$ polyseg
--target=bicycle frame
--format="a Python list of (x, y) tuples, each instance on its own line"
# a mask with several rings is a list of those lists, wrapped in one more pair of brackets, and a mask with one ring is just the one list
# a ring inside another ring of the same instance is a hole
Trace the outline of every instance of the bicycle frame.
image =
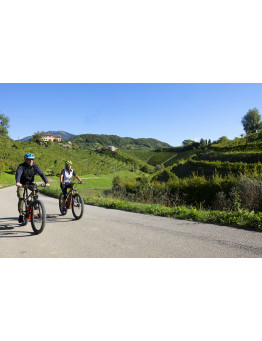
[(72, 208), (72, 204), (73, 196), (75, 193), (78, 193), (74, 186), (75, 185), (80, 183), (71, 183), (72, 187), (70, 188), (66, 198), (65, 202), (67, 209), (71, 209)]
[[(25, 203), (25, 216), (27, 219), (31, 219), (31, 215), (33, 214), (32, 206), (32, 202), (38, 199), (38, 194), (37, 196), (38, 189), (37, 191), (37, 186), (33, 184), (32, 186), (24, 186), (24, 192), (23, 199)], [(31, 192), (28, 196), (28, 189), (32, 191)], [(31, 187), (32, 189), (32, 190), (30, 189)]]

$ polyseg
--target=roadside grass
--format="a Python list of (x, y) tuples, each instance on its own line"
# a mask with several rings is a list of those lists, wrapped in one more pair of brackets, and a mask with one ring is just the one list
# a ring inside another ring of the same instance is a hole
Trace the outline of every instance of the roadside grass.
[[(237, 212), (229, 211), (199, 210), (195, 208), (179, 206), (175, 207), (168, 207), (157, 204), (142, 204), (137, 202), (123, 201), (113, 198), (104, 196), (104, 191), (112, 188), (112, 181), (114, 177), (114, 174), (108, 175), (100, 175), (96, 177), (92, 174), (88, 174), (84, 175), (81, 175), (85, 183), (76, 187), (83, 197), (85, 204), (93, 205), (107, 208), (123, 210), (133, 212), (173, 218), (200, 222), (224, 225), (236, 227), (254, 229), (258, 231), (262, 231), (262, 213), (255, 213), (244, 210), (240, 210)], [(58, 176), (57, 177), (49, 178), (51, 186), (48, 188), (43, 188), (39, 187), (40, 192), (53, 197), (58, 198), (61, 192), (60, 185)], [(2, 188), (15, 185), (15, 178), (13, 174), (5, 173), (0, 174), (0, 188)], [(121, 173), (116, 173), (122, 178), (126, 177), (127, 178), (139, 176), (135, 173), (125, 172)], [(40, 177), (36, 176), (35, 181), (39, 182), (43, 181)]]
[[(158, 216), (167, 217), (198, 222), (216, 224), (241, 228), (245, 228), (262, 231), (262, 213), (257, 213), (241, 210), (237, 212), (229, 211), (199, 210), (193, 207), (185, 207), (181, 206), (173, 207), (168, 207), (157, 204), (143, 204), (135, 202), (123, 201), (113, 198), (100, 195), (89, 194), (85, 194), (85, 190), (80, 188), (82, 186), (79, 186), (79, 193), (81, 193), (86, 204), (102, 207), (127, 211)], [(61, 192), (60, 187), (58, 182), (52, 184), (49, 188), (40, 188), (40, 191), (45, 194), (53, 197), (58, 198)]]
[(0, 174), (0, 188), (2, 188), (15, 185), (15, 176), (13, 174), (9, 174), (9, 173), (4, 172)]

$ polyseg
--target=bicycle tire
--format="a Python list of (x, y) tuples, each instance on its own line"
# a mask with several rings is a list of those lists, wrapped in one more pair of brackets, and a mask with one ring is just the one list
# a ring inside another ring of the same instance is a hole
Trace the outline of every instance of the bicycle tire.
[(72, 212), (75, 219), (78, 220), (81, 218), (82, 218), (84, 211), (84, 202), (82, 196), (79, 194), (77, 193), (73, 195)]
[[(59, 208), (61, 215), (66, 215), (67, 213), (67, 208), (62, 206), (64, 205), (62, 204), (63, 200), (63, 193), (61, 193), (59, 197)], [(62, 208), (66, 209), (65, 210), (63, 213)]]
[(31, 216), (31, 222), (32, 228), (35, 234), (40, 234), (44, 229), (46, 222), (46, 212), (44, 204), (39, 200), (35, 200), (33, 203), (32, 211)]

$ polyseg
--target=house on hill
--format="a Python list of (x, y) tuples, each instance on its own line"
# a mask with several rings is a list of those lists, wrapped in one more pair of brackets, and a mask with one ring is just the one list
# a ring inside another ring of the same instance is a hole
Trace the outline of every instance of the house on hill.
[(42, 140), (45, 142), (50, 141), (54, 142), (52, 141), (56, 140), (60, 142), (61, 140), (61, 135), (46, 134), (44, 136), (43, 134)]
[(117, 151), (115, 150), (119, 149), (113, 146), (108, 146), (108, 150), (113, 151)]

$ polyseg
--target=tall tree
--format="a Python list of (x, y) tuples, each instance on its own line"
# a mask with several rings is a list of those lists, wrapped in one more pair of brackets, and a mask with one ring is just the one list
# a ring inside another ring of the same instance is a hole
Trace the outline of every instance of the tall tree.
[(38, 132), (34, 133), (35, 134), (31, 137), (30, 142), (35, 142), (40, 144), (42, 141), (42, 137), (46, 134), (43, 132), (36, 131)]
[(252, 108), (254, 109), (249, 109), (249, 110), (245, 116), (243, 117), (241, 122), (242, 122), (244, 129), (246, 133), (255, 133), (260, 126), (261, 116), (257, 108)]
[(0, 114), (0, 135), (8, 135), (9, 122), (9, 118), (5, 115), (4, 114)]

